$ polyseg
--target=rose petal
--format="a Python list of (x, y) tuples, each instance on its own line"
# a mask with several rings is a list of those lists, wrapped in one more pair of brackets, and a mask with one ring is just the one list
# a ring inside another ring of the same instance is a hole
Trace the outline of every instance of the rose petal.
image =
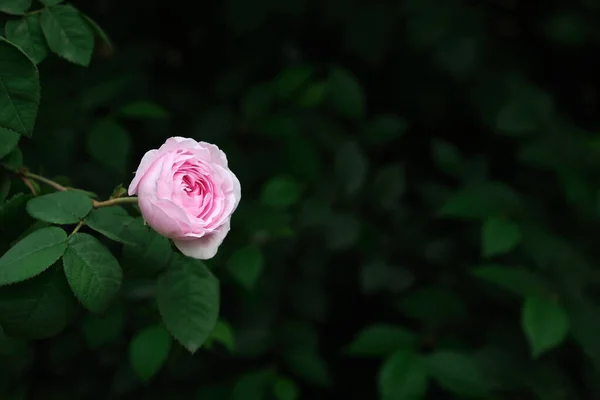
[(158, 157), (158, 150), (151, 150), (146, 152), (143, 157), (132, 181), (129, 186), (128, 190), (128, 194), (131, 196), (137, 193), (138, 186), (140, 181), (152, 164)]
[(226, 168), (228, 167), (228, 161), (226, 156), (224, 152), (217, 147), (216, 145), (200, 141), (199, 145), (209, 150), (210, 154), (210, 161), (219, 165)]
[(174, 240), (175, 245), (184, 255), (198, 259), (205, 260), (212, 258), (216, 255), (219, 247), (230, 230), (230, 222), (229, 220), (214, 231), (200, 238), (191, 240)]
[(168, 200), (163, 200), (151, 199), (144, 197), (140, 197), (138, 203), (144, 219), (155, 231), (164, 236), (170, 238), (183, 238), (189, 229), (189, 222), (184, 211), (180, 209), (177, 205)]

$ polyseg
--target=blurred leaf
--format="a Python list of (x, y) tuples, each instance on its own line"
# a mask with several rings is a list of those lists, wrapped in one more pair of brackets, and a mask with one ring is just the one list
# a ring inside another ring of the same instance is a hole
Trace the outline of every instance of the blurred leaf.
[(36, 197), (30, 200), (27, 204), (27, 212), (34, 218), (43, 221), (55, 224), (75, 224), (85, 217), (92, 209), (92, 202), (90, 198), (82, 193), (74, 191), (62, 191)]
[(280, 114), (275, 114), (266, 118), (264, 122), (261, 126), (261, 132), (274, 137), (294, 137), (300, 135), (299, 125), (295, 117), (290, 115)]
[(502, 133), (512, 135), (520, 135), (530, 133), (546, 126), (552, 116), (554, 105), (553, 100), (550, 94), (538, 88), (532, 84), (516, 79), (514, 79), (507, 84), (511, 90), (511, 95), (507, 101), (497, 114), (495, 125), (496, 129)]
[(457, 191), (448, 199), (439, 211), (439, 216), (468, 219), (485, 219), (490, 216), (510, 214), (518, 210), (520, 206), (520, 200), (517, 194), (508, 186), (501, 183), (493, 182), (484, 182), (484, 183), (468, 185)]
[(125, 314), (122, 307), (117, 306), (109, 309), (107, 313), (103, 315), (86, 314), (82, 322), (81, 327), (84, 337), (88, 345), (91, 349), (95, 349), (101, 346), (115, 342), (121, 338), (124, 332), (125, 324)]
[(130, 343), (129, 350), (129, 359), (132, 367), (136, 374), (142, 381), (147, 382), (158, 373), (168, 358), (171, 348), (171, 337), (166, 329), (161, 325), (157, 325), (144, 328), (136, 333)]
[(3, 0), (0, 4), (0, 12), (15, 15), (23, 15), (28, 10), (31, 5), (31, 0)]
[(322, 168), (321, 161), (315, 145), (302, 136), (298, 135), (297, 137), (291, 137), (286, 140), (286, 157), (290, 171), (296, 176), (301, 179), (305, 179), (306, 181), (315, 182), (319, 180)]
[(403, 327), (386, 324), (377, 324), (366, 327), (358, 333), (353, 342), (347, 347), (346, 351), (349, 355), (358, 356), (375, 356), (373, 357), (389, 356), (397, 350), (414, 348), (417, 345), (418, 339), (414, 333)]
[(299, 106), (307, 108), (316, 107), (322, 104), (326, 100), (327, 96), (327, 82), (316, 82), (308, 85), (304, 92), (300, 94), (297, 101)]
[(3, 111), (0, 117), (0, 128), (16, 132), (27, 137), (31, 137), (38, 111), (40, 96), (40, 88), (38, 70), (29, 57), (13, 44), (0, 37), (0, 53), (3, 61), (0, 66), (0, 80), (3, 84), (0, 93), (0, 101)]
[(530, 296), (525, 299), (522, 312), (522, 319), (523, 329), (530, 344), (533, 359), (537, 358), (542, 354), (559, 345), (564, 341), (569, 331), (569, 318), (562, 306), (556, 301), (538, 296)]
[(202, 262), (182, 256), (176, 255), (172, 259), (170, 268), (161, 275), (158, 280), (157, 299), (159, 309), (162, 319), (170, 333), (191, 353), (196, 352), (214, 329), (218, 317), (220, 300), (219, 296), (219, 282)]
[(409, 129), (409, 123), (405, 118), (392, 115), (379, 115), (370, 120), (366, 125), (364, 129), (365, 142), (374, 146), (381, 146), (387, 144), (403, 135)]
[(268, 398), (269, 390), (275, 377), (273, 371), (267, 369), (244, 373), (240, 378), (238, 378), (233, 387), (231, 395), (231, 400), (265, 400)]
[(123, 175), (128, 165), (131, 146), (131, 139), (127, 131), (115, 121), (108, 119), (103, 119), (96, 122), (92, 127), (87, 136), (86, 147), (88, 152), (97, 162), (108, 167)]
[(86, 22), (75, 8), (69, 5), (56, 5), (44, 8), (41, 14), (41, 26), (49, 48), (55, 53), (69, 61), (82, 66), (88, 66), (91, 60), (94, 44), (94, 37), (92, 32)]
[(127, 104), (123, 106), (119, 109), (119, 115), (126, 117), (140, 119), (166, 119), (169, 115), (167, 111), (159, 105), (149, 101), (136, 101)]
[(228, 323), (220, 319), (216, 322), (214, 329), (208, 339), (222, 344), (226, 348), (232, 352), (235, 348), (235, 340), (232, 328), (229, 323)]
[(278, 73), (273, 82), (273, 87), (276, 94), (287, 99), (298, 92), (302, 87), (307, 85), (315, 72), (313, 66), (303, 65), (299, 65), (284, 69)]
[(382, 291), (386, 291), (395, 294), (402, 292), (412, 286), (415, 281), (415, 277), (405, 268), (399, 268), (399, 267), (376, 261), (371, 261), (362, 268), (361, 275), (361, 288), (365, 294), (372, 294)]
[(329, 249), (334, 251), (338, 251), (346, 249), (352, 246), (358, 239), (360, 235), (360, 221), (352, 214), (335, 214), (327, 221), (326, 234), (326, 242)]
[[(7, 169), (12, 171), (16, 171), (23, 167), (23, 156), (21, 151), (19, 147), (15, 147), (13, 151), (12, 151), (1, 160), (0, 164)], [(33, 181), (32, 184), (37, 185)]]
[(495, 284), (516, 294), (524, 297), (544, 295), (549, 294), (549, 289), (547, 285), (542, 279), (530, 272), (524, 269), (511, 267), (491, 265), (487, 265), (472, 270), (472, 274), (479, 278)]
[(63, 229), (56, 227), (46, 227), (33, 232), (21, 240), (8, 250), (0, 259), (0, 285), (9, 285), (29, 279), (41, 273), (47, 269), (61, 257), (67, 248), (67, 235)]
[(334, 109), (342, 116), (349, 118), (361, 118), (365, 115), (366, 101), (363, 89), (355, 76), (348, 70), (341, 68), (333, 68), (330, 72), (327, 84), (327, 94), (330, 102)]
[(484, 220), (482, 231), (482, 250), (483, 256), (488, 258), (496, 255), (500, 255), (512, 251), (519, 244), (521, 237), (519, 226), (513, 222), (501, 218), (491, 217)]
[(576, 46), (584, 44), (588, 37), (588, 29), (587, 24), (583, 16), (567, 10), (560, 10), (544, 22), (542, 29), (547, 38), (559, 44)]
[(492, 383), (486, 375), (484, 375), (476, 359), (468, 354), (447, 350), (440, 350), (425, 357), (424, 361), (429, 374), (445, 389), (457, 395), (472, 398), (488, 397), (490, 394)]
[(229, 259), (227, 263), (227, 267), (229, 272), (234, 278), (239, 283), (245, 288), (249, 290), (254, 288), (259, 278), (264, 266), (264, 261), (261, 249), (258, 246), (248, 245), (237, 250)]
[(433, 139), (432, 144), (432, 156), (438, 168), (447, 173), (455, 176), (461, 173), (462, 159), (459, 149), (452, 144), (440, 139)]
[(104, 207), (95, 209), (85, 217), (85, 224), (95, 231), (100, 233), (113, 240), (127, 244), (137, 244), (131, 236), (127, 228), (134, 220), (127, 212), (126, 210), (119, 206), (113, 206), (109, 207)]
[(290, 178), (285, 176), (277, 176), (270, 179), (263, 187), (261, 197), (262, 204), (277, 208), (286, 208), (295, 204), (299, 199), (301, 195), (302, 189), (297, 182)]
[(392, 355), (384, 362), (379, 371), (378, 376), (379, 392), (382, 400), (387, 400), (398, 399), (415, 400), (423, 398), (427, 390), (428, 377), (427, 372), (420, 358), (415, 355), (411, 350), (399, 350)]
[(56, 335), (66, 327), (75, 309), (75, 302), (61, 269), (52, 268), (34, 278), (21, 283), (0, 288), (0, 324), (8, 335), (25, 339), (42, 339)]
[(19, 142), (21, 136), (16, 132), (15, 132), (3, 127), (0, 127), (0, 159), (5, 157), (13, 151), (17, 146)]
[(379, 170), (373, 180), (373, 192), (376, 196), (378, 200), (378, 204), (385, 210), (392, 210), (397, 208), (405, 191), (406, 184), (405, 179), (405, 169), (403, 164), (397, 163), (393, 163), (385, 166)]
[(295, 375), (312, 385), (323, 387), (327, 387), (332, 384), (332, 380), (328, 366), (323, 358), (317, 353), (313, 351), (297, 349), (287, 351), (284, 355), (284, 359), (287, 366)]
[[(1, 173), (0, 171), (0, 205), (4, 203), (6, 201), (8, 194), (10, 190), (11, 182), (8, 173)], [(1, 211), (1, 206), (0, 209)]]
[(49, 50), (44, 37), (40, 24), (40, 14), (30, 14), (19, 20), (15, 20), (7, 21), (5, 27), (5, 34), (7, 39), (21, 48), (31, 59), (37, 65), (46, 58)]
[(170, 241), (145, 225), (144, 226), (143, 219), (139, 218), (132, 221), (126, 225), (121, 233), (123, 238), (127, 241), (123, 249), (123, 256), (128, 265), (137, 272), (144, 275), (153, 275), (167, 267), (172, 257), (173, 253)]
[[(445, 321), (454, 321), (464, 318), (467, 314), (466, 306), (457, 293), (433, 286), (428, 286), (415, 291), (403, 298), (398, 307), (408, 316), (416, 319), (434, 323), (441, 323)], [(431, 304), (436, 304), (436, 307), (430, 307)]]
[(368, 159), (357, 143), (353, 141), (348, 141), (340, 146), (335, 156), (335, 175), (341, 187), (347, 195), (356, 194), (362, 187), (367, 176), (368, 168)]
[(300, 399), (300, 392), (298, 387), (291, 379), (284, 377), (278, 377), (273, 386), (273, 395), (276, 400), (296, 400)]
[(64, 271), (70, 286), (76, 296), (86, 309), (96, 313), (103, 312), (115, 298), (121, 286), (123, 275), (119, 263), (106, 247), (94, 237), (88, 234), (77, 232), (69, 237), (68, 247), (63, 256)]
[[(114, 50), (113, 44), (108, 35), (95, 21), (88, 16), (81, 12), (80, 14), (88, 24), (91, 29), (107, 46), (110, 52), (113, 52)], [(56, 1), (61, 2), (62, 1)]]

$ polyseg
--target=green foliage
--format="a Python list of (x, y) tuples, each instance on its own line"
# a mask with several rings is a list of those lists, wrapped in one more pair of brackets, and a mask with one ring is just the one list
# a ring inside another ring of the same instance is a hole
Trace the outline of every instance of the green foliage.
[(415, 334), (405, 328), (391, 325), (381, 324), (370, 326), (361, 331), (352, 343), (347, 348), (347, 353), (356, 356), (376, 356), (374, 357), (386, 356), (400, 349), (413, 348), (417, 342), (417, 338)]
[(170, 352), (172, 339), (168, 332), (164, 327), (160, 326), (155, 326), (147, 327), (139, 331), (132, 339), (129, 346), (129, 360), (134, 371), (142, 381), (148, 381), (158, 372), (166, 361)]
[(88, 215), (92, 208), (92, 202), (90, 198), (81, 192), (73, 191), (62, 191), (41, 196), (31, 199), (27, 204), (27, 212), (34, 218), (46, 222), (56, 224), (75, 224)]
[(19, 20), (14, 20), (8, 21), (5, 25), (5, 35), (7, 39), (21, 48), (31, 59), (37, 65), (46, 58), (49, 50), (42, 31), (40, 23), (40, 14), (30, 14)]
[(530, 296), (525, 299), (522, 312), (522, 322), (524, 331), (531, 347), (532, 356), (536, 358), (545, 352), (559, 345), (567, 336), (569, 329), (569, 319), (563, 307), (557, 302), (550, 299), (538, 296)]
[(384, 400), (400, 398), (405, 399), (417, 399), (422, 398), (427, 389), (428, 373), (422, 360), (418, 357), (410, 350), (399, 350), (391, 355), (384, 363), (379, 372), (378, 379), (380, 396)]
[(4, 0), (0, 6), (0, 12), (16, 15), (23, 15), (28, 10), (31, 5), (31, 0)]
[(230, 273), (242, 286), (249, 290), (253, 289), (264, 267), (264, 260), (260, 248), (253, 246), (247, 246), (237, 250), (228, 261), (227, 266)]
[(501, 218), (491, 217), (484, 222), (482, 230), (482, 252), (484, 257), (490, 257), (509, 252), (517, 246), (521, 238), (519, 226), (512, 222)]
[(44, 8), (41, 14), (40, 23), (49, 48), (53, 52), (69, 61), (82, 66), (88, 66), (90, 62), (94, 46), (94, 37), (92, 31), (84, 19), (74, 7), (67, 5), (56, 5)]

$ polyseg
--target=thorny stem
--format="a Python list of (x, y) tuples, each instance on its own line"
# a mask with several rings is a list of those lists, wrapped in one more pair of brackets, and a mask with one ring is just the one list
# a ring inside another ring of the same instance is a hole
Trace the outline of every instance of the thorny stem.
[[(46, 184), (50, 186), (59, 191), (78, 190), (73, 188), (68, 188), (52, 180), (25, 170), (22, 170), (17, 173), (23, 180), (30, 189), (34, 195), (37, 195), (35, 189), (31, 184), (27, 178), (33, 179)], [(137, 197), (122, 197), (120, 198), (115, 198), (103, 201), (92, 200), (93, 207), (96, 208), (106, 207), (121, 204), (136, 204), (138, 200)]]

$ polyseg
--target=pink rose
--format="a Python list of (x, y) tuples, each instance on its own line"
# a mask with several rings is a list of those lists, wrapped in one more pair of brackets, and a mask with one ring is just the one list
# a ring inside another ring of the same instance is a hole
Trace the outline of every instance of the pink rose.
[(239, 180), (229, 169), (226, 156), (216, 145), (181, 137), (171, 137), (157, 150), (150, 150), (144, 156), (128, 189), (129, 195), (137, 194), (139, 206), (146, 222), (158, 233), (173, 240), (178, 249), (185, 255), (199, 259), (209, 259), (215, 256), (219, 247), (230, 229), (230, 219), (241, 198), (241, 188)]

